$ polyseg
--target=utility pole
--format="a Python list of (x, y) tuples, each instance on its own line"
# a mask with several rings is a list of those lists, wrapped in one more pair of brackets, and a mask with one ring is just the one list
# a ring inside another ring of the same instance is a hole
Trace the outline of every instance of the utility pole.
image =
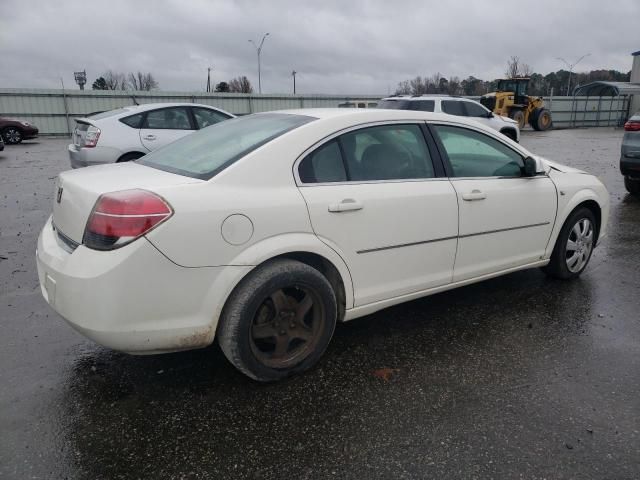
[(259, 45), (255, 45), (257, 44), (252, 40), (247, 40), (251, 43), (252, 43), (255, 48), (257, 53), (258, 63), (258, 75), (259, 89), (259, 93), (261, 93), (261, 53), (263, 46), (265, 40), (268, 35), (269, 37), (269, 33), (268, 32), (263, 35), (263, 36), (261, 41)]
[(296, 92), (296, 76), (297, 72), (294, 70), (292, 71), (293, 83), (293, 93), (295, 96)]
[(207, 77), (207, 81), (206, 92), (211, 92), (211, 80), (210, 76), (211, 68), (213, 67), (208, 67), (207, 70), (208, 72)]
[(563, 62), (568, 67), (569, 71), (569, 75), (567, 87), (567, 96), (571, 95), (570, 94), (570, 91), (571, 77), (573, 69), (576, 65), (586, 57), (591, 55), (591, 53), (587, 53), (579, 58), (572, 64), (571, 64), (565, 60), (566, 59), (559, 57), (555, 58)]

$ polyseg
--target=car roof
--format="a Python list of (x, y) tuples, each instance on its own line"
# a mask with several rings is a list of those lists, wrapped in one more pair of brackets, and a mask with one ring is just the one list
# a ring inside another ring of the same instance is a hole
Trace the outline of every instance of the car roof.
[(204, 107), (212, 109), (221, 110), (220, 108), (209, 105), (200, 104), (188, 102), (167, 102), (165, 103), (148, 103), (137, 105), (133, 105), (122, 107), (120, 108), (133, 112), (141, 112), (150, 110), (154, 109), (171, 107), (188, 106)]
[(467, 117), (452, 116), (444, 113), (438, 113), (422, 111), (393, 109), (355, 109), (333, 108), (305, 108), (301, 109), (282, 110), (255, 114), (257, 115), (275, 113), (280, 113), (296, 115), (304, 115), (318, 119), (324, 120), (333, 119), (342, 119), (356, 123), (365, 122), (409, 120), (440, 121), (454, 122), (476, 126), (478, 122), (467, 120)]
[(442, 94), (426, 94), (424, 95), (403, 95), (387, 97), (380, 100), (396, 101), (398, 100), (411, 101), (435, 99), (442, 99), (464, 101), (474, 101), (465, 97)]

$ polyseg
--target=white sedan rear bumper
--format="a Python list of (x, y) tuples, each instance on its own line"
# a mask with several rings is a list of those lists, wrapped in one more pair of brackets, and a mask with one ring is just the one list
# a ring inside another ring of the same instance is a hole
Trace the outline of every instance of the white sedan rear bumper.
[(145, 238), (141, 238), (122, 248), (104, 252), (92, 250), (80, 245), (71, 253), (63, 247), (49, 219), (39, 237), (37, 252), (38, 275), (43, 295), (48, 302), (73, 328), (94, 341), (109, 348), (135, 354), (145, 354), (184, 350), (204, 347), (212, 343), (222, 302), (228, 292), (216, 291), (216, 279), (224, 272), (223, 277), (242, 275), (249, 267), (218, 267), (184, 268), (170, 261)]

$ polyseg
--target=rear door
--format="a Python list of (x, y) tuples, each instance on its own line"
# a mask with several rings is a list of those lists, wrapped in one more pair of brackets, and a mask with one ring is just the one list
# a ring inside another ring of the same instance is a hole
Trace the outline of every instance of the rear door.
[(416, 123), (400, 123), (364, 127), (342, 134), (328, 141), (305, 156), (295, 170), (300, 190), (307, 204), (313, 228), (320, 239), (339, 253), (346, 261), (352, 275), (356, 307), (449, 283), (451, 279), (457, 240), (457, 197), (451, 184), (443, 175), (443, 169), (431, 160), (435, 157), (434, 146), (430, 149), (422, 127)]
[(168, 144), (190, 133), (195, 129), (189, 111), (188, 107), (179, 106), (181, 107), (171, 107), (148, 111), (143, 122), (140, 131), (140, 139), (143, 145), (147, 150), (152, 151)]
[(554, 224), (557, 207), (557, 193), (554, 183), (545, 175), (530, 177), (523, 177), (523, 158), (520, 153), (492, 136), (471, 128), (449, 125), (432, 125), (433, 130), (448, 164), (450, 179), (456, 191), (459, 205), (459, 238), (454, 270), (454, 281), (459, 281), (539, 261), (543, 256)]

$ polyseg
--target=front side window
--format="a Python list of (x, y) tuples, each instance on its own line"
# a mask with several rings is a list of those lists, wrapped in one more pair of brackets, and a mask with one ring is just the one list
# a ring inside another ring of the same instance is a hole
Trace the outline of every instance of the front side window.
[(300, 164), (298, 172), (301, 181), (305, 183), (352, 181), (372, 181), (433, 178), (435, 176), (430, 154), (421, 129), (418, 125), (399, 125), (395, 124), (365, 128), (344, 134), (308, 155)]
[(215, 110), (197, 107), (193, 107), (193, 111), (196, 122), (199, 129), (206, 128), (206, 127), (228, 119), (229, 117)]
[(489, 113), (488, 111), (478, 104), (470, 101), (460, 102), (464, 103), (465, 109), (466, 107), (467, 116), (472, 117), (478, 117), (487, 118)]
[(466, 114), (463, 103), (461, 101), (449, 100), (442, 100), (442, 111), (447, 114), (459, 116), (465, 116)]
[(465, 128), (440, 125), (433, 125), (435, 130), (443, 145), (452, 168), (454, 177), (521, 177), (524, 165), (521, 155), (497, 140), (484, 134)]
[(147, 129), (163, 129), (186, 130), (192, 129), (187, 109), (183, 107), (175, 107), (151, 111), (148, 112), (142, 128)]
[(280, 136), (315, 119), (316, 118), (303, 115), (265, 113), (230, 119), (184, 137), (137, 160), (138, 163), (162, 170), (196, 178), (209, 179), (242, 157)]

